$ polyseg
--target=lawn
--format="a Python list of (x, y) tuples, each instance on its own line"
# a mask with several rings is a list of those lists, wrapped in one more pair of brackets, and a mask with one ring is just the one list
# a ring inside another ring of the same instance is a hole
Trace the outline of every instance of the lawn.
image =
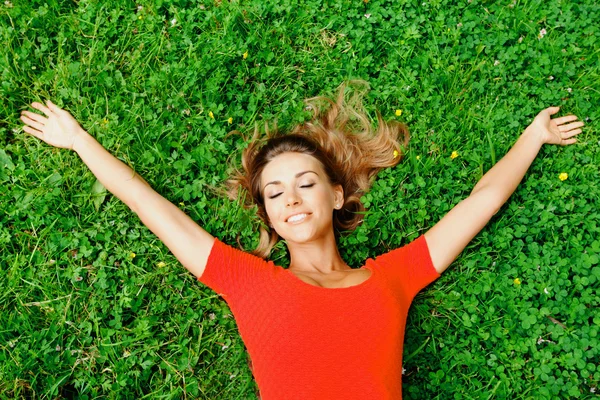
[[(476, 183), (507, 151), (538, 112), (551, 105), (562, 106), (560, 116), (575, 114), (587, 124), (577, 144), (568, 147), (544, 146), (514, 195), (444, 274), (415, 298), (409, 317), (405, 341), (403, 389), (405, 399), (520, 399), (595, 398), (600, 392), (600, 184), (600, 141), (597, 122), (600, 117), (600, 5), (593, 0), (413, 1), (185, 1), (12, 0), (0, 3), (0, 383), (0, 398), (145, 398), (256, 399), (257, 388), (248, 365), (248, 357), (227, 303), (187, 272), (130, 209), (105, 190), (74, 152), (56, 149), (22, 132), (19, 114), (30, 102), (50, 99), (69, 110), (102, 145), (141, 174), (154, 188), (223, 242), (250, 248), (257, 243), (258, 217), (217, 193), (247, 143), (242, 135), (227, 135), (234, 129), (247, 134), (267, 121), (287, 130), (307, 118), (303, 98), (332, 94), (341, 83), (355, 78), (367, 81), (372, 89), (363, 101), (374, 121), (377, 113), (407, 123), (412, 135), (406, 159), (396, 167), (382, 171), (363, 200), (368, 209), (361, 227), (340, 239), (340, 250), (352, 267), (388, 249), (406, 244), (430, 228), (471, 191)], [(281, 243), (271, 259), (286, 266), (288, 257)]]

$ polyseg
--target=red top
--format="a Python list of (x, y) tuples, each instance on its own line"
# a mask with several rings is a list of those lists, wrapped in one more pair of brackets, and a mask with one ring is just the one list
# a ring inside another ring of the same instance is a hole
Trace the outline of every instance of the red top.
[(334, 399), (355, 400), (401, 399), (402, 355), (406, 317), (411, 301), (420, 290), (440, 276), (433, 266), (424, 235), (409, 244), (367, 261), (363, 267), (371, 271), (370, 278), (358, 285), (344, 288), (324, 288), (311, 285), (301, 280), (290, 271), (273, 263), (231, 247), (215, 239), (205, 270), (199, 280), (224, 298), (232, 312), (252, 361), (254, 375), (263, 400), (298, 399)]

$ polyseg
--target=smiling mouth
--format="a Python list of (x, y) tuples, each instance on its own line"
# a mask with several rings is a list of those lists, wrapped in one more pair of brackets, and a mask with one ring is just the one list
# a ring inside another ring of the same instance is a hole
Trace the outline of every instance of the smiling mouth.
[(302, 214), (297, 214), (292, 216), (288, 218), (286, 222), (291, 223), (295, 223), (303, 221), (308, 215), (307, 213), (300, 213)]

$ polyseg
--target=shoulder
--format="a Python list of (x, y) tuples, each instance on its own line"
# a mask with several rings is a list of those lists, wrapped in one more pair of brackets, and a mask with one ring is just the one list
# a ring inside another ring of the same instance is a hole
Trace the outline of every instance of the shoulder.
[(246, 292), (275, 274), (277, 269), (272, 261), (267, 261), (259, 257), (226, 244), (215, 238), (208, 260), (206, 268), (202, 275), (198, 280), (217, 292), (233, 298)]
[(381, 262), (385, 263), (394, 262), (405, 260), (428, 258), (429, 256), (429, 249), (424, 235), (423, 234), (409, 243), (394, 249), (375, 257), (375, 262)]

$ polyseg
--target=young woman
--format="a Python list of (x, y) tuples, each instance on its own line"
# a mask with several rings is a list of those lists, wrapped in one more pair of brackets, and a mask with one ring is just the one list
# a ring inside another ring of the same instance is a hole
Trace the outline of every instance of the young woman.
[[(259, 246), (253, 254), (234, 249), (211, 236), (175, 206), (161, 196), (127, 166), (111, 155), (79, 125), (71, 115), (51, 102), (31, 104), (43, 114), (23, 111), (24, 131), (54, 146), (74, 150), (109, 191), (126, 203), (169, 248), (182, 264), (202, 282), (221, 295), (229, 304), (253, 363), (253, 372), (263, 399), (401, 399), (402, 351), (406, 314), (416, 293), (438, 277), (509, 198), (544, 144), (572, 145), (583, 124), (574, 115), (551, 119), (560, 109), (552, 106), (540, 112), (511, 149), (477, 184), (470, 195), (454, 207), (442, 220), (410, 244), (366, 261), (362, 268), (352, 269), (341, 259), (335, 236), (341, 231), (352, 229), (360, 222), (360, 196), (368, 189), (371, 178), (383, 167), (394, 165), (400, 158), (400, 141), (407, 142), (407, 132), (401, 124), (386, 124), (379, 118), (378, 130), (374, 134), (364, 114), (345, 105), (343, 87), (336, 102), (329, 101), (329, 110), (324, 113), (316, 112), (313, 120), (296, 128), (290, 135), (275, 135), (264, 144), (256, 140), (244, 153), (242, 169), (231, 182), (233, 189), (245, 188), (264, 223)], [(285, 269), (265, 260), (278, 238), (284, 238), (290, 254), (290, 268)]]

